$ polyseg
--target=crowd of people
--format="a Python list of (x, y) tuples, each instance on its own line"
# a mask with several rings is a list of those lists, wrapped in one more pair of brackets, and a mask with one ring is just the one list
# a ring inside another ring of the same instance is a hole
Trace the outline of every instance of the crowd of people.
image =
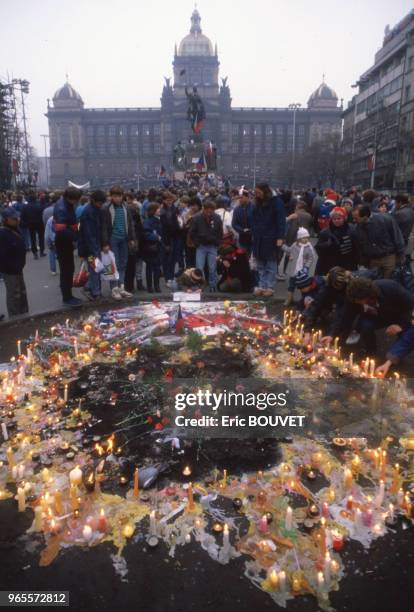
[[(58, 263), (63, 304), (77, 307), (83, 302), (72, 294), (73, 286), (83, 285), (83, 294), (88, 301), (100, 301), (103, 281), (109, 283), (112, 297), (116, 300), (130, 299), (136, 292), (162, 293), (160, 278), (165, 280), (165, 290), (241, 292), (269, 298), (277, 293), (278, 281), (288, 280), (287, 305), (294, 305), (303, 312), (306, 335), (322, 321), (330, 323), (325, 339), (328, 343), (333, 337), (361, 338), (369, 355), (376, 351), (375, 329), (381, 328), (398, 337), (382, 368), (384, 373), (414, 347), (414, 327), (412, 321), (414, 302), (414, 278), (410, 266), (414, 243), (414, 208), (408, 196), (401, 193), (392, 198), (369, 190), (363, 192), (353, 189), (341, 194), (330, 188), (324, 190), (310, 189), (295, 193), (287, 190), (273, 190), (267, 183), (258, 183), (253, 190), (244, 187), (220, 190), (210, 187), (182, 189), (172, 186), (141, 192), (126, 192), (119, 186), (84, 194), (74, 186), (62, 192), (0, 193), (0, 211), (4, 225), (0, 229), (0, 276), (6, 288), (9, 317), (29, 312), (23, 273), (28, 252), (32, 252), (34, 259), (49, 256), (50, 274), (57, 274)], [(82, 273), (75, 270), (75, 250), (84, 263)]]

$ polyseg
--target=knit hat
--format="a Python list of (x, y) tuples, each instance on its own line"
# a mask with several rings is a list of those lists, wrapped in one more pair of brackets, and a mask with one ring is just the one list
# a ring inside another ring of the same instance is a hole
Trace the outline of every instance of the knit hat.
[(20, 214), (13, 207), (9, 207), (4, 210), (1, 213), (3, 220), (10, 219), (18, 219), (20, 218)]
[(295, 286), (299, 289), (302, 289), (307, 287), (311, 285), (313, 280), (313, 278), (309, 275), (309, 271), (308, 268), (304, 268), (298, 272), (295, 276), (294, 278), (295, 282)]
[(322, 205), (325, 206), (336, 206), (336, 201), (332, 199), (326, 199), (323, 203)]
[(338, 194), (333, 190), (329, 188), (327, 189), (325, 189), (325, 195), (327, 199), (334, 200), (335, 203), (338, 199)]
[(335, 206), (330, 213), (330, 215), (331, 219), (334, 215), (339, 216), (340, 216), (345, 220), (346, 220), (348, 215), (346, 209), (343, 207), (339, 206)]
[(309, 231), (305, 228), (300, 226), (297, 232), (297, 240), (299, 240), (303, 238), (309, 238), (310, 236)]

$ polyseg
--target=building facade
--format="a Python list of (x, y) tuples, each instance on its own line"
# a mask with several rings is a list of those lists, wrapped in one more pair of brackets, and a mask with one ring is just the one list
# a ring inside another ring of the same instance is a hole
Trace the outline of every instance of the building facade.
[(69, 180), (77, 184), (83, 184), (88, 181), (94, 186), (105, 186), (115, 182), (130, 186), (142, 185), (155, 184), (161, 165), (169, 171), (172, 165), (173, 149), (178, 141), (187, 142), (190, 134), (185, 87), (196, 86), (206, 108), (206, 120), (203, 135), (204, 142), (213, 142), (217, 149), (217, 173), (231, 177), (234, 181), (249, 182), (254, 177), (278, 182), (277, 169), (278, 158), (296, 150), (299, 154), (309, 143), (341, 130), (341, 112), (336, 94), (324, 81), (311, 95), (305, 108), (263, 108), (233, 107), (227, 77), (219, 80), (219, 63), (217, 47), (202, 33), (199, 13), (195, 9), (191, 17), (191, 30), (175, 48), (173, 64), (173, 84), (167, 78), (162, 91), (160, 108), (86, 108), (80, 95), (67, 81), (55, 94), (47, 110), (50, 140), (50, 185), (54, 187), (65, 186)]
[(382, 47), (375, 55), (374, 63), (359, 79), (355, 86), (358, 87), (358, 93), (352, 98), (343, 114), (344, 123), (343, 127), (344, 147), (352, 157), (352, 182), (363, 188), (372, 187), (385, 190), (406, 190), (413, 194), (414, 175), (414, 9), (391, 30), (387, 25)]

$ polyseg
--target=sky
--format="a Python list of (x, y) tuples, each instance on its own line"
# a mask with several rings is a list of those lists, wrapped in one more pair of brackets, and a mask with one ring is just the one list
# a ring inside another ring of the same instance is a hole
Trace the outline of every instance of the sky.
[[(0, 21), (3, 25), (1, 35), (0, 78), (21, 78), (30, 81), (30, 93), (27, 98), (28, 122), (31, 141), (40, 155), (44, 155), (44, 142), (40, 135), (49, 132), (45, 115), (48, 100), (65, 81), (67, 72), (71, 85), (81, 94), (86, 107), (120, 107), (159, 106), (164, 77), (172, 76), (173, 47), (189, 32), (191, 15), (195, 4), (193, 0), (42, 0), (38, 3), (34, 0), (0, 0)], [(381, 47), (385, 25), (393, 26), (414, 7), (413, 0), (249, 0), (198, 0), (202, 31), (218, 46), (221, 77), (228, 76), (233, 106), (286, 106), (294, 101), (305, 105), (310, 95), (321, 83), (323, 73), (326, 81), (347, 104), (356, 90), (350, 87), (365, 70), (373, 64), (375, 52)]]

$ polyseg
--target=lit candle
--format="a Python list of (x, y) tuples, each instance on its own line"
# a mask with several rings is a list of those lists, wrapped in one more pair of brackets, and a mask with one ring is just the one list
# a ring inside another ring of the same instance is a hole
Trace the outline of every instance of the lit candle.
[(190, 482), (189, 484), (187, 494), (188, 492), (188, 510), (191, 511), (194, 509), (194, 503), (193, 492), (192, 483)]
[(387, 452), (384, 450), (383, 449), (381, 456), (381, 478), (384, 479), (385, 477), (385, 473), (387, 461)]
[(10, 468), (14, 468), (13, 467), (15, 464), (13, 451), (11, 447), (9, 447), (6, 452), (7, 457)]
[(389, 507), (388, 516), (390, 521), (393, 522), (395, 517), (394, 510), (394, 506), (391, 502), (389, 505)]
[(286, 588), (286, 574), (284, 570), (280, 571), (278, 575), (279, 589), (282, 592), (284, 592)]
[(50, 476), (48, 468), (45, 467), (42, 471), (42, 478), (43, 482), (47, 483), (49, 480)]
[(330, 487), (328, 494), (329, 502), (332, 503), (335, 501), (336, 497), (336, 496), (334, 488)]
[(272, 569), (269, 575), (269, 580), (270, 584), (273, 589), (277, 589), (279, 581), (278, 575), (275, 569)]
[(226, 486), (227, 484), (227, 469), (224, 469), (223, 472), (223, 481), (222, 479), (223, 486)]
[(185, 466), (185, 467), (182, 472), (184, 476), (188, 476), (191, 475), (191, 470), (189, 466)]
[(351, 510), (353, 506), (353, 496), (351, 495), (349, 495), (347, 499), (347, 501), (346, 506), (348, 510)]
[(373, 377), (375, 372), (375, 360), (373, 359), (370, 360), (369, 375), (371, 377)]
[(20, 480), (23, 479), (25, 471), (25, 466), (22, 464), (21, 463), (18, 467), (18, 477)]
[(2, 434), (5, 441), (9, 440), (8, 439), (8, 432), (6, 423), (2, 422), (1, 425)]
[(134, 475), (134, 485), (133, 494), (134, 498), (138, 498), (139, 488), (139, 471), (138, 466), (135, 470)]
[(156, 521), (155, 510), (152, 510), (150, 514), (150, 535), (156, 535)]
[(329, 583), (331, 578), (331, 559), (330, 554), (328, 551), (325, 553), (324, 566), (324, 578), (327, 583)]
[(318, 590), (323, 590), (325, 585), (325, 582), (323, 573), (320, 570), (317, 575), (317, 580)]
[(338, 348), (339, 339), (337, 336), (334, 340), (334, 350), (337, 350)]
[(92, 537), (92, 533), (93, 535), (92, 529), (90, 525), (85, 525), (83, 528), (82, 534), (84, 539), (87, 541), (89, 541)]
[(229, 528), (227, 524), (224, 525), (223, 536), (223, 548), (225, 552), (228, 552), (230, 547), (229, 532)]
[(74, 512), (79, 509), (79, 503), (77, 493), (77, 489), (76, 485), (74, 485), (70, 484), (70, 494), (71, 508), (73, 512)]
[(34, 509), (34, 516), (35, 514), (34, 523), (34, 528), (37, 532), (42, 530), (43, 523), (42, 510), (41, 506), (36, 506)]
[(21, 352), (21, 340), (18, 340), (17, 343), (18, 354), (20, 357), (22, 353)]
[(360, 459), (358, 455), (355, 455), (351, 462), (352, 471), (354, 474), (358, 474), (359, 473), (361, 464)]
[(290, 530), (292, 529), (293, 521), (293, 512), (291, 507), (289, 505), (286, 510), (285, 525), (285, 529), (289, 531)]
[(349, 364), (351, 370), (353, 367), (353, 353), (350, 353), (349, 360)]
[(263, 515), (259, 521), (259, 531), (263, 534), (267, 533), (268, 531), (268, 523), (266, 515)]
[(344, 471), (344, 477), (343, 481), (345, 489), (349, 489), (352, 487), (353, 479), (351, 470), (349, 468), (345, 468)]
[(82, 471), (79, 466), (77, 466), (69, 472), (69, 477), (71, 485), (77, 486), (81, 483), (82, 479)]
[(376, 496), (375, 501), (375, 505), (377, 506), (381, 506), (383, 502), (384, 498), (385, 486), (384, 480), (381, 480), (380, 483), (379, 489)]
[(123, 531), (123, 535), (127, 538), (133, 537), (132, 536), (133, 534), (135, 529), (134, 525), (130, 524), (126, 524)]
[(98, 522), (98, 529), (99, 531), (104, 533), (107, 529), (107, 519), (106, 519), (104, 510), (103, 507), (100, 511), (100, 514)]
[(62, 492), (60, 491), (55, 491), (54, 494), (55, 510), (57, 514), (62, 514), (63, 512), (62, 499)]
[(18, 503), (18, 512), (24, 512), (26, 508), (26, 506), (25, 491), (23, 487), (19, 487), (17, 491)]
[(64, 389), (64, 399), (65, 405), (68, 401), (68, 384), (65, 384)]

